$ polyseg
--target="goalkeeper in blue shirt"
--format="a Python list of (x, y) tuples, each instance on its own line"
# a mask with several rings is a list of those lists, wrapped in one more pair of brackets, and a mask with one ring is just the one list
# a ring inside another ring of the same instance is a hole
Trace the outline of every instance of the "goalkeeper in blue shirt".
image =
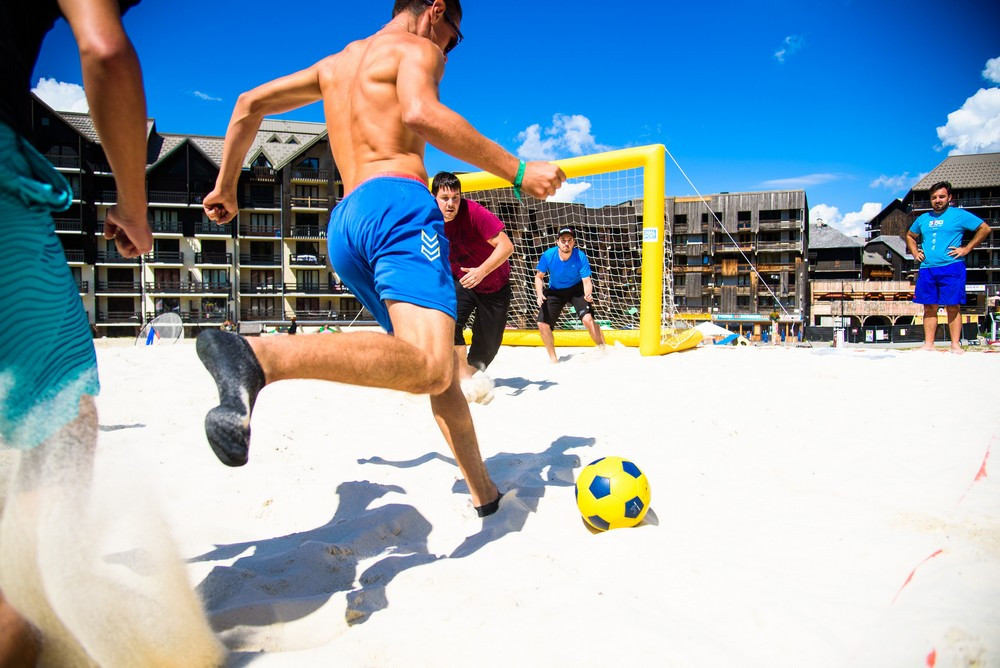
[[(576, 315), (587, 330), (595, 344), (603, 350), (605, 343), (602, 331), (594, 317), (592, 272), (586, 255), (576, 247), (575, 233), (572, 227), (564, 227), (558, 231), (557, 245), (544, 252), (539, 260), (534, 281), (537, 301), (539, 308), (537, 319), (540, 335), (552, 363), (559, 363), (555, 352), (553, 330), (565, 305), (569, 303), (573, 305)], [(544, 280), (547, 273), (549, 277), (549, 286), (544, 288)]]

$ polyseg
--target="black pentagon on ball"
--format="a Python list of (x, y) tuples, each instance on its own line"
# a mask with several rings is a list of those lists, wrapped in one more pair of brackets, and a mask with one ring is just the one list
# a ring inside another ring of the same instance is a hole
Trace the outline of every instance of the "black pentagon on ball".
[(587, 518), (590, 524), (596, 528), (602, 530), (606, 531), (610, 528), (610, 524), (598, 515), (592, 515)]
[(639, 478), (642, 474), (641, 472), (635, 464), (626, 460), (622, 462), (622, 467), (625, 472), (630, 475), (634, 478)]
[(611, 481), (609, 478), (602, 476), (595, 476), (589, 487), (589, 491), (595, 499), (601, 499), (611, 494)]
[(645, 506), (641, 499), (637, 496), (625, 503), (625, 516), (633, 519), (639, 516)]

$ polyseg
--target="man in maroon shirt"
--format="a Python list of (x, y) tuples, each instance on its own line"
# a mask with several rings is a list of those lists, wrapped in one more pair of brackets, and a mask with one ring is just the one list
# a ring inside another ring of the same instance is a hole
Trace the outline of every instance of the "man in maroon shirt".
[[(504, 224), (486, 208), (474, 201), (462, 198), (460, 179), (450, 172), (439, 172), (432, 181), (432, 190), (445, 221), (445, 234), (450, 244), (449, 258), (457, 296), (457, 314), (454, 341), (460, 364), (459, 370), (462, 388), (467, 400), (487, 404), (493, 399), (493, 382), (484, 372), (495, 357), (501, 344), (512, 293), (509, 283), (510, 267), (508, 260), (514, 247), (504, 230)], [(469, 319), (473, 316), (471, 345), (466, 353), (464, 331)]]

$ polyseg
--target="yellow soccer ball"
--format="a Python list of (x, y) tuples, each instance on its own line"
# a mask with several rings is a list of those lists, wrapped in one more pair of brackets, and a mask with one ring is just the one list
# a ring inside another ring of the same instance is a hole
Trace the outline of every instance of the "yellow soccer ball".
[(651, 496), (649, 484), (645, 475), (632, 461), (619, 457), (604, 457), (589, 464), (581, 472), (576, 481), (575, 492), (578, 507), (585, 521), (599, 531), (634, 526), (641, 522), (648, 510)]

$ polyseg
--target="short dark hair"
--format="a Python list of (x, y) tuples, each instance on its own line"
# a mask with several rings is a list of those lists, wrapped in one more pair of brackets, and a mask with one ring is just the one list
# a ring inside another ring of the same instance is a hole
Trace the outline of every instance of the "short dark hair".
[[(395, 0), (392, 16), (393, 17), (404, 11), (408, 11), (415, 16), (418, 16), (426, 10), (428, 3), (423, 0)], [(462, 16), (462, 10), (460, 0), (445, 0), (447, 15), (454, 20), (461, 20)]]
[(950, 182), (946, 181), (940, 181), (931, 186), (928, 194), (932, 194), (938, 190), (942, 189), (946, 189), (950, 197), (952, 193), (952, 186)]
[(441, 171), (434, 176), (432, 181), (431, 190), (432, 194), (436, 196), (439, 190), (442, 189), (462, 193), (461, 182), (455, 174), (445, 171)]

